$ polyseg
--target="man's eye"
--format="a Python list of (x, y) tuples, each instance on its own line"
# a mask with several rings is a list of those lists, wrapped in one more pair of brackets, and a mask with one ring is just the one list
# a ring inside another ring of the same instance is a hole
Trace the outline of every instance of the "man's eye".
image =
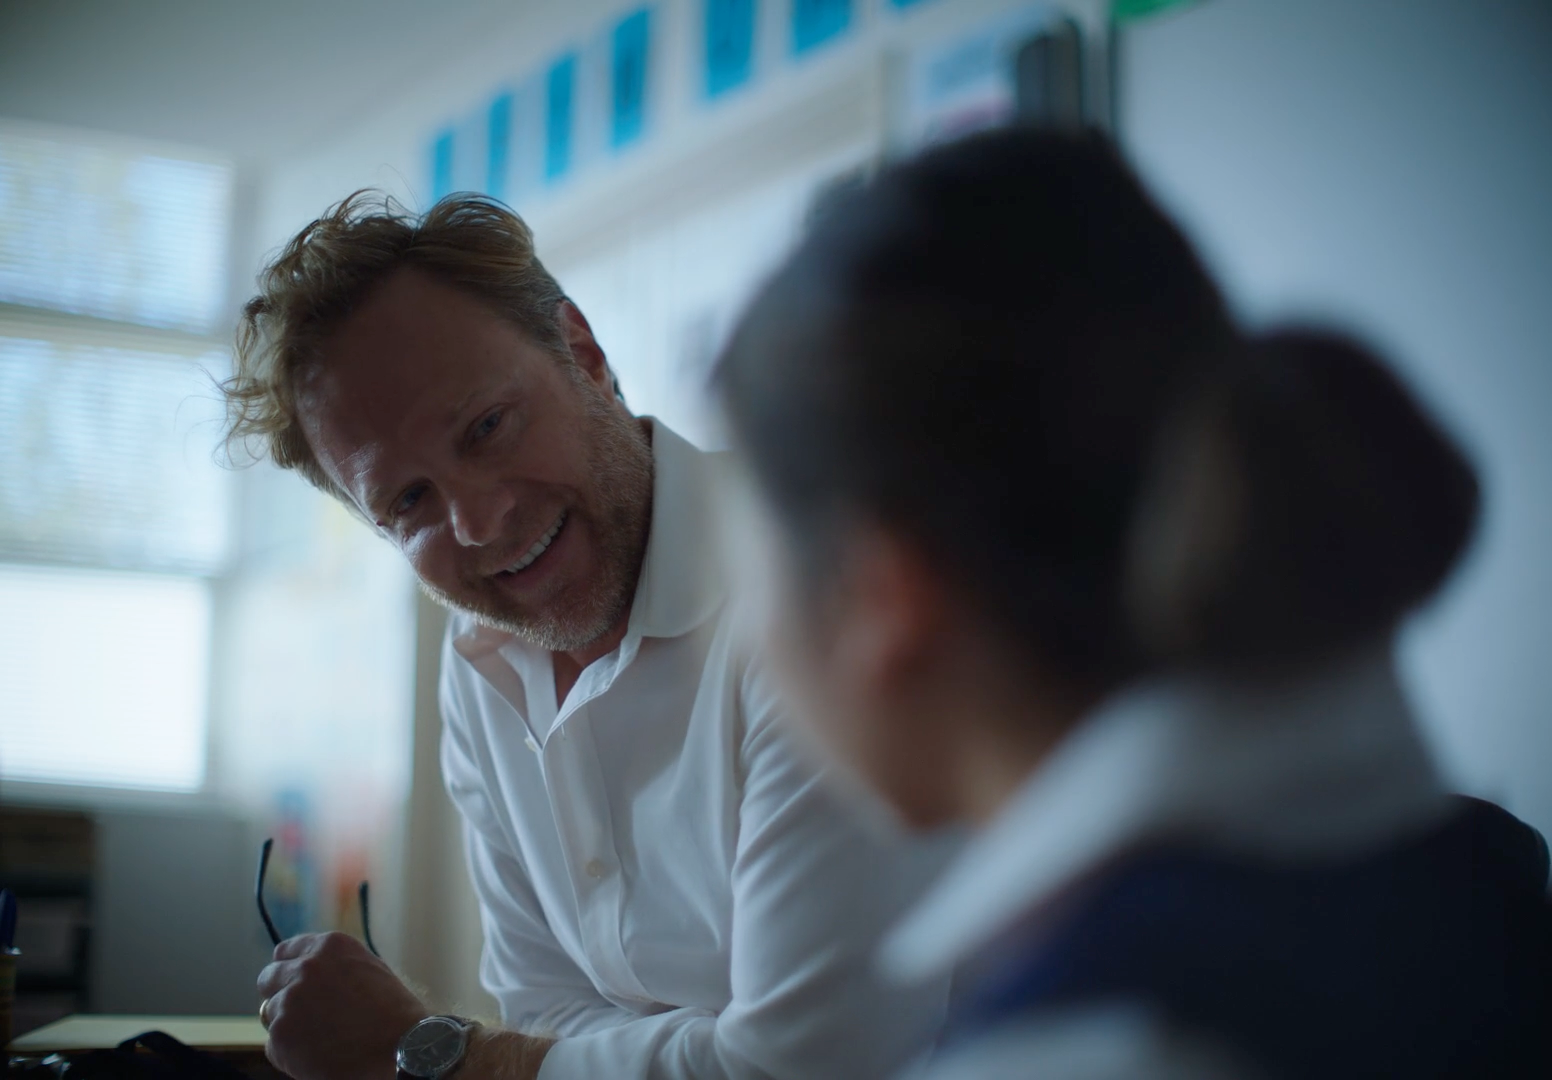
[(499, 425), (502, 419), (502, 413), (498, 411), (490, 414), (479, 421), (472, 434), (472, 438), (477, 439), (482, 438), (492, 433)]
[(417, 486), (409, 489), (401, 495), (394, 505), (392, 511), (394, 517), (400, 517), (414, 507), (424, 493), (424, 487)]

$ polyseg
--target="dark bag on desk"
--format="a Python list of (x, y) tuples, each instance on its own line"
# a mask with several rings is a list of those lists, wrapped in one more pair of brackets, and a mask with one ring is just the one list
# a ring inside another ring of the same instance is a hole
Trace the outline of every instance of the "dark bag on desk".
[(61, 1080), (248, 1080), (247, 1076), (232, 1064), (212, 1054), (189, 1046), (161, 1031), (148, 1031), (125, 1041), (112, 1050), (94, 1050), (67, 1056)]

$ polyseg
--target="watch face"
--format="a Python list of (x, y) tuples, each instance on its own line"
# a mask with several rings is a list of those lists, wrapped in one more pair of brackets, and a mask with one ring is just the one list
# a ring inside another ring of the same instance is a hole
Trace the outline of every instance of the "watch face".
[(437, 1077), (458, 1062), (462, 1055), (467, 1041), (467, 1032), (461, 1023), (449, 1017), (432, 1017), (418, 1023), (402, 1040), (398, 1054), (398, 1067), (412, 1076), (430, 1078)]

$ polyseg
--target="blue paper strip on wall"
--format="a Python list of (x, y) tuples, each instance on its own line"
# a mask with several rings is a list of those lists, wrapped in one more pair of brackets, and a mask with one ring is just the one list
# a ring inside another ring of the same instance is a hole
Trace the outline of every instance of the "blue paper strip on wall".
[(629, 15), (615, 27), (612, 37), (611, 78), (611, 145), (618, 150), (640, 138), (644, 129), (646, 117), (650, 52), (650, 10), (644, 8)]
[(705, 18), (704, 35), (706, 90), (707, 97), (714, 98), (747, 82), (751, 76), (757, 18), (757, 0), (705, 0)]
[(511, 197), (506, 189), (509, 166), (513, 105), (513, 94), (504, 93), (497, 96), (490, 105), (487, 126), (487, 171), (485, 192), (494, 198), (506, 200)]
[(852, 21), (852, 0), (792, 0), (792, 49), (794, 53), (800, 55), (838, 36), (848, 29)]
[(439, 200), (453, 191), (454, 131), (450, 126), (438, 134), (433, 141), (431, 152), (431, 186), (433, 202)]
[(545, 178), (552, 182), (559, 180), (568, 171), (571, 161), (574, 122), (575, 54), (567, 54), (550, 67), (546, 82), (546, 105)]

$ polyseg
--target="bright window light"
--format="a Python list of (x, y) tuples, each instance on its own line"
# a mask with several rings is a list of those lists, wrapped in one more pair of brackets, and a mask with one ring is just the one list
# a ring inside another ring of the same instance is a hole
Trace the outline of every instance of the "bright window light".
[(209, 584), (199, 578), (0, 564), (0, 776), (3, 780), (193, 792), (204, 783), (211, 605)]
[(86, 137), (60, 138), (8, 125), (0, 133), (0, 302), (206, 334), (216, 329), (225, 299), (232, 170), (226, 163), (173, 156)]

